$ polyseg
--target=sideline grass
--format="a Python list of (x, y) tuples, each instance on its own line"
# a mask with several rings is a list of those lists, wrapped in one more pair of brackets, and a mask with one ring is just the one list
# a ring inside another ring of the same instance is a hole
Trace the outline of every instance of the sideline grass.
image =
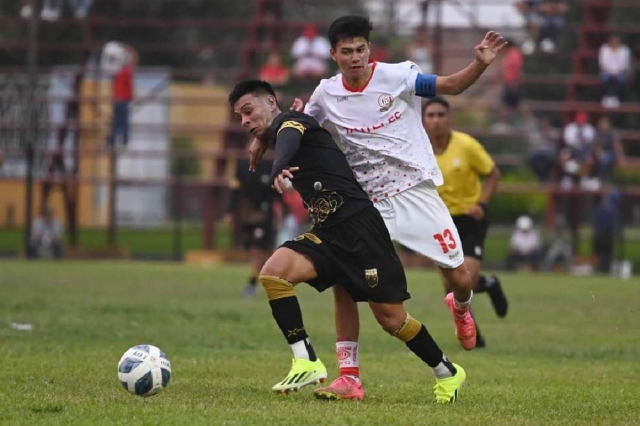
[[(640, 421), (640, 343), (639, 282), (597, 278), (575, 278), (556, 276), (502, 275), (511, 303), (511, 312), (505, 320), (495, 318), (487, 298), (480, 294), (473, 303), (489, 347), (468, 353), (458, 347), (449, 315), (442, 302), (442, 291), (434, 273), (412, 271), (408, 274), (412, 296), (407, 309), (427, 326), (451, 359), (465, 367), (469, 376), (458, 403), (450, 407), (432, 404), (433, 375), (398, 341), (382, 333), (366, 306), (362, 304), (361, 363), (367, 398), (363, 403), (315, 401), (309, 388), (281, 398), (268, 390), (289, 371), (290, 351), (276, 327), (263, 294), (253, 301), (239, 298), (247, 269), (237, 266), (210, 269), (167, 263), (105, 262), (31, 263), (15, 261), (0, 263), (0, 424), (13, 425), (163, 424), (172, 425), (396, 425), (637, 425)], [(175, 371), (167, 391), (146, 400), (126, 393), (117, 382), (116, 362), (127, 347), (143, 343), (155, 344), (167, 352)], [(318, 295), (303, 284), (298, 290), (308, 330), (316, 349), (334, 378), (336, 373), (331, 294)], [(12, 322), (33, 324), (33, 331), (17, 331), (10, 327)]]

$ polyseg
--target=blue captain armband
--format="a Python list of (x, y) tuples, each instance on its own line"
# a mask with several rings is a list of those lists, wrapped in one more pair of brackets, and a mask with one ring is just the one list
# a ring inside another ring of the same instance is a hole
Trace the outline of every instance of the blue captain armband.
[(436, 80), (437, 76), (432, 74), (425, 74), (419, 73), (416, 78), (415, 83), (415, 95), (422, 97), (432, 97), (436, 96)]

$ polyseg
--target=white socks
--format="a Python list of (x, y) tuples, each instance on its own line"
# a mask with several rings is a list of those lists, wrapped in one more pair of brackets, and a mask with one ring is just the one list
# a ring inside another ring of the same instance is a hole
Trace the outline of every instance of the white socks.
[(309, 344), (308, 338), (294, 343), (289, 345), (293, 351), (293, 355), (295, 359), (303, 359), (310, 360), (310, 356), (305, 343)]
[(453, 377), (455, 368), (443, 353), (443, 361), (439, 363), (436, 367), (432, 367), (432, 369), (436, 378), (441, 379)]
[(336, 343), (336, 353), (339, 364), (340, 376), (349, 376), (355, 379), (359, 380), (358, 344), (358, 342), (346, 341), (340, 341)]
[(472, 290), (470, 296), (468, 300), (464, 302), (461, 302), (454, 298), (454, 307), (457, 309), (462, 310), (466, 310), (469, 306), (473, 297), (473, 292)]

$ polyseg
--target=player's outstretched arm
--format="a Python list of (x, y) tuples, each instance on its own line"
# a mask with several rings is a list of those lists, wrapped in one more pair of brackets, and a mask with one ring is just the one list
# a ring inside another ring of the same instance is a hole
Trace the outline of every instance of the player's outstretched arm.
[(493, 31), (489, 31), (479, 45), (475, 46), (475, 57), (473, 62), (464, 69), (448, 76), (438, 76), (436, 80), (436, 93), (442, 95), (457, 95), (463, 92), (473, 84), (483, 73), (486, 69), (495, 59), (497, 55), (507, 44), (506, 40), (497, 32)]

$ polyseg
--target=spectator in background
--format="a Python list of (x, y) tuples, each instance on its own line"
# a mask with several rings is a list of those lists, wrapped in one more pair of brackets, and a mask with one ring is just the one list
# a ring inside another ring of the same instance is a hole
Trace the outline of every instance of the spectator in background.
[[(43, 0), (42, 4), (42, 8), (40, 16), (42, 20), (52, 22), (58, 20), (61, 14), (63, 4), (63, 0)], [(72, 8), (77, 19), (84, 19), (88, 14), (94, 0), (69, 0), (69, 4)], [(29, 19), (33, 12), (33, 8), (31, 0), (22, 0), (21, 16), (25, 19)]]
[(289, 70), (282, 62), (281, 55), (277, 52), (273, 51), (267, 56), (267, 61), (260, 70), (259, 75), (259, 79), (270, 83), (274, 88), (278, 92), (282, 91), (289, 82), (290, 74)]
[(601, 80), (603, 85), (604, 93), (602, 100), (602, 105), (606, 108), (617, 108), (623, 96), (625, 82), (630, 71), (631, 57), (630, 48), (622, 43), (619, 36), (615, 35), (611, 35), (606, 43), (600, 47), (598, 58), (599, 63)]
[[(510, 115), (514, 112), (518, 112), (520, 105), (520, 87), (524, 63), (523, 56), (518, 47), (511, 41), (509, 41), (503, 58), (502, 67), (502, 79), (504, 84), (502, 98), (502, 107), (507, 109)], [(512, 117), (509, 117), (509, 122), (513, 121)]]
[(524, 122), (524, 129), (528, 142), (528, 152), (526, 162), (529, 166), (540, 182), (548, 182), (552, 176), (552, 173), (556, 163), (556, 156), (560, 139), (560, 131), (552, 127), (547, 117), (537, 119), (528, 108), (523, 108)]
[(103, 56), (103, 64), (107, 61), (111, 61), (109, 66), (113, 66), (112, 90), (113, 106), (111, 131), (109, 139), (109, 146), (114, 147), (119, 138), (124, 146), (128, 145), (129, 138), (130, 118), (130, 104), (134, 97), (134, 75), (138, 62), (138, 52), (132, 47), (123, 43), (111, 42), (105, 46)]
[(273, 163), (272, 161), (262, 161), (257, 167), (255, 172), (249, 171), (249, 160), (238, 160), (236, 164), (235, 177), (230, 188), (233, 190), (224, 221), (235, 230), (234, 234), (239, 234), (243, 248), (249, 252), (251, 270), (247, 285), (244, 290), (244, 297), (256, 297), (258, 277), (260, 270), (275, 248), (276, 233), (274, 204), (281, 201), (280, 194), (272, 189), (269, 179)]
[(573, 259), (574, 255), (577, 251), (577, 240), (575, 230), (570, 227), (566, 219), (564, 214), (557, 214), (555, 220), (555, 226), (552, 232), (552, 239), (544, 255), (541, 266), (541, 271), (549, 272), (560, 263), (565, 265), (566, 270), (570, 270), (573, 266)]
[(415, 31), (412, 38), (406, 46), (406, 58), (419, 66), (423, 74), (431, 74), (435, 73), (433, 61), (431, 55), (431, 46), (425, 26), (420, 26)]
[(517, 9), (521, 12), (525, 19), (529, 30), (529, 36), (522, 46), (522, 51), (526, 56), (534, 52), (539, 44), (542, 51), (546, 53), (551, 53), (555, 52), (555, 45), (559, 29), (564, 25), (564, 15), (568, 9), (567, 2), (560, 0), (521, 0), (516, 3)]
[(601, 181), (607, 183), (611, 181), (613, 169), (616, 164), (620, 164), (624, 165), (626, 161), (624, 151), (617, 131), (612, 126), (610, 119), (603, 115), (599, 120), (595, 140), (595, 155), (597, 163), (597, 175)]
[(617, 201), (619, 195), (615, 192), (611, 192), (606, 194), (602, 197), (599, 205), (596, 210), (593, 228), (593, 253), (596, 259), (597, 265), (597, 271), (603, 273), (609, 273), (611, 270), (611, 265), (613, 260), (615, 241), (615, 236), (619, 228), (619, 217)]
[(326, 77), (327, 73), (327, 62), (330, 57), (331, 46), (325, 37), (318, 35), (316, 26), (309, 24), (303, 28), (302, 35), (295, 40), (292, 46), (291, 55), (296, 61), (293, 68), (295, 78), (302, 80), (309, 79), (314, 80), (315, 83), (322, 78)]
[(563, 133), (564, 145), (561, 150), (559, 158), (561, 169), (563, 174), (561, 184), (566, 188), (570, 188), (579, 183), (584, 189), (598, 189), (599, 181), (593, 178), (593, 174), (595, 170), (595, 142), (596, 132), (594, 127), (589, 121), (588, 114), (582, 110), (576, 113), (574, 121), (568, 124), (565, 128)]
[(27, 254), (29, 258), (47, 258), (60, 259), (62, 256), (62, 249), (63, 227), (61, 222), (55, 218), (51, 209), (47, 206), (42, 208), (41, 216), (34, 221), (31, 232), (31, 237)]
[(542, 245), (539, 232), (535, 229), (533, 221), (529, 216), (523, 215), (517, 219), (514, 231), (511, 236), (510, 243), (510, 250), (506, 262), (506, 268), (510, 271), (514, 271), (524, 267), (527, 270), (537, 270), (541, 255)]

